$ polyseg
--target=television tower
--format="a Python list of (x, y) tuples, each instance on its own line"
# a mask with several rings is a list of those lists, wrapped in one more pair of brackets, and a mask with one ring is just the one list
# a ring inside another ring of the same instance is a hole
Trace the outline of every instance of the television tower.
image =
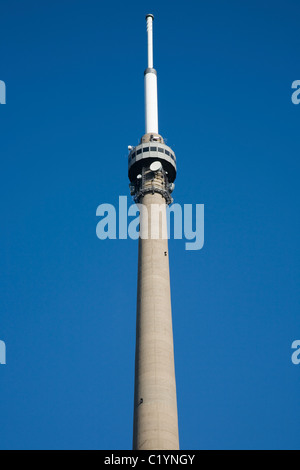
[(179, 450), (178, 424), (172, 322), (170, 286), (168, 242), (166, 224), (166, 208), (172, 201), (171, 194), (176, 176), (176, 157), (171, 148), (167, 146), (158, 131), (157, 73), (153, 66), (153, 14), (146, 15), (148, 43), (148, 66), (144, 73), (145, 97), (145, 133), (136, 147), (129, 146), (128, 167), (131, 194), (140, 209), (140, 229), (138, 265), (137, 310), (135, 368), (134, 419), (133, 434), (133, 450)]

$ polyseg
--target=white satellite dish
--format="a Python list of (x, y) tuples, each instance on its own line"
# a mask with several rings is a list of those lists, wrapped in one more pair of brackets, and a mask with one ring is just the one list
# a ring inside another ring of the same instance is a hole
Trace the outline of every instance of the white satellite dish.
[(156, 172), (162, 169), (162, 166), (160, 162), (158, 161), (153, 161), (155, 162), (151, 163), (150, 168), (151, 171)]

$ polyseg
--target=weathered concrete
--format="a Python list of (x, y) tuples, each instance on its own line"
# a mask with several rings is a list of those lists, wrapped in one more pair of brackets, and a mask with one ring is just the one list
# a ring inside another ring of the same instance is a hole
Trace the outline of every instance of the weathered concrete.
[[(141, 450), (175, 450), (179, 448), (177, 406), (174, 360), (172, 322), (169, 267), (168, 239), (161, 232), (158, 239), (139, 239), (138, 275), (137, 312), (136, 343), (135, 380), (134, 415), (133, 449)], [(166, 223), (166, 201), (159, 193), (148, 193), (140, 200), (148, 208), (148, 221), (141, 217), (141, 232), (147, 222), (150, 231), (155, 225), (158, 230)], [(154, 220), (151, 214), (151, 208), (152, 204), (162, 204), (162, 218)]]

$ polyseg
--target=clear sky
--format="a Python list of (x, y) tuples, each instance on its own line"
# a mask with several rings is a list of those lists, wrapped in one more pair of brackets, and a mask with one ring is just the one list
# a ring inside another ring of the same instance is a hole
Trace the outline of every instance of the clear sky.
[(127, 172), (127, 144), (136, 145), (144, 132), (143, 72), (146, 67), (145, 13), (154, 13), (154, 65), (158, 72), (159, 108), (159, 130), (177, 154), (178, 174), (174, 196), (176, 203), (205, 204), (205, 245), (201, 251), (186, 251), (184, 240), (170, 240), (170, 260), (180, 440), (181, 449), (300, 448), (300, 367), (291, 363), (291, 342), (300, 339), (299, 246), (300, 105), (291, 104), (292, 82), (300, 79), (299, 0), (205, 1), (129, 1), (101, 2), (94, 0), (27, 1), (3, 0), (0, 5), (0, 77), (7, 85), (7, 104), (0, 107), (1, 208), (0, 305), (0, 337), (7, 345), (7, 365), (0, 365), (0, 449), (130, 449), (132, 441), (137, 253), (136, 240), (99, 240), (96, 236), (96, 207), (103, 203), (117, 204), (119, 195), (129, 195)]

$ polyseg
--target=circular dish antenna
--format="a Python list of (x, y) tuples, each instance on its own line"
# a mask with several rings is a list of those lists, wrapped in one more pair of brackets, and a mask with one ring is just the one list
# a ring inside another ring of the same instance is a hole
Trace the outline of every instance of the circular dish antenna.
[(170, 193), (171, 192), (173, 192), (175, 188), (175, 184), (174, 183), (170, 183), (169, 186)]
[(151, 171), (156, 172), (162, 169), (162, 166), (160, 162), (158, 161), (153, 161), (155, 162), (151, 163), (150, 168)]

